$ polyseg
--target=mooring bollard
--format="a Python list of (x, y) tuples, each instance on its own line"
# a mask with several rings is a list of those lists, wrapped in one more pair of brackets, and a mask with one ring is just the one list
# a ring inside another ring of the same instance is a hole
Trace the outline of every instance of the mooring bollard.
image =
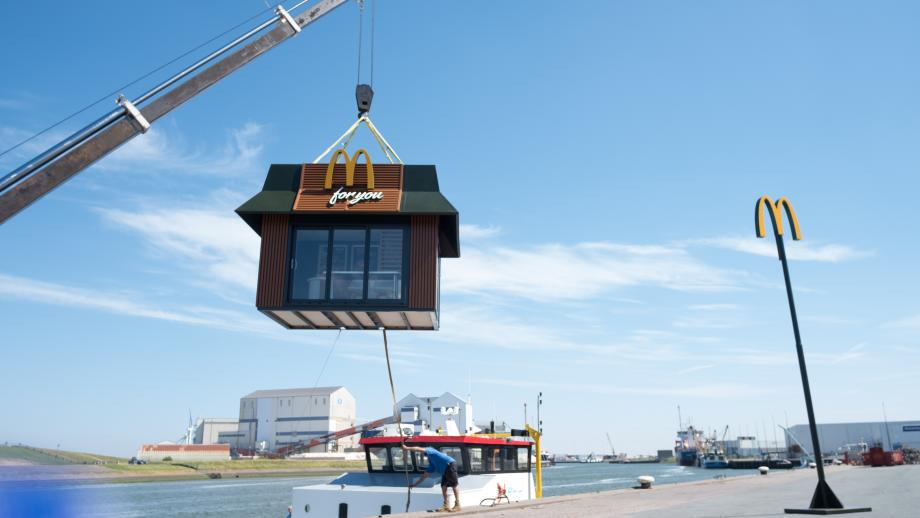
[(758, 469), (761, 475), (768, 475), (770, 468), (766, 466), (760, 466)]
[(645, 475), (646, 476), (639, 476), (638, 481), (641, 489), (647, 489), (651, 488), (652, 484), (655, 480), (654, 477)]

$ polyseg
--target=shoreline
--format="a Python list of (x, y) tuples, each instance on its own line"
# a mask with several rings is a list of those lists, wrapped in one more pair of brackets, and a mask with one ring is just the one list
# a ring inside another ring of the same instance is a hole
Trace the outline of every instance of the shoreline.
[(233, 466), (225, 466), (194, 468), (190, 466), (178, 465), (166, 465), (162, 466), (152, 465), (142, 465), (138, 467), (119, 464), (117, 468), (104, 465), (30, 465), (18, 464), (0, 466), (0, 484), (36, 483), (89, 485), (94, 484), (125, 484), (159, 482), (236, 479), (297, 477), (335, 477), (355, 467), (349, 466), (323, 466), (269, 467), (257, 468), (242, 466), (235, 470)]

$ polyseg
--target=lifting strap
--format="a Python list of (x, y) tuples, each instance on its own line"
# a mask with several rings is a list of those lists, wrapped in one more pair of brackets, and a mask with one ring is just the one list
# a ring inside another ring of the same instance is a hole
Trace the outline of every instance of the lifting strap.
[(396, 163), (403, 164), (403, 162), (394, 149), (384, 137), (373, 123), (366, 112), (360, 116), (340, 137), (321, 154), (314, 159), (312, 163), (318, 163), (335, 148), (344, 141), (343, 148), (347, 148), (357, 130), (362, 123), (366, 125), (383, 151), (390, 163)]
[[(400, 439), (400, 443), (404, 445), (403, 438), (403, 432), (401, 424), (401, 418), (399, 409), (397, 405), (395, 385), (393, 379), (389, 353), (388, 350), (388, 343), (386, 329), (382, 328), (384, 343), (385, 357), (392, 397), (394, 417), (398, 428)], [(407, 459), (404, 453), (403, 460), (404, 470), (406, 478), (407, 492), (407, 496), (405, 512), (408, 514), (411, 500), (411, 490)]]

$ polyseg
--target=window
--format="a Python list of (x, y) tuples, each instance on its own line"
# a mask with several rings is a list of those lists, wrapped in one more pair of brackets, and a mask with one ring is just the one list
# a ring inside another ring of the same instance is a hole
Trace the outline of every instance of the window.
[(383, 447), (369, 447), (367, 450), (367, 455), (370, 471), (386, 471), (390, 469), (390, 464), (387, 452), (387, 448)]
[(364, 299), (363, 289), (364, 281), (364, 263), (366, 231), (362, 229), (334, 229), (333, 237), (332, 272), (330, 294), (330, 299), (344, 300)]
[(415, 458), (417, 467), (419, 471), (423, 471), (428, 468), (428, 456), (424, 453), (417, 453)]
[(394, 471), (413, 471), (414, 468), (411, 462), (411, 456), (405, 454), (408, 453), (404, 451), (399, 447), (393, 447), (391, 450), (392, 462)]
[(294, 229), (289, 292), (289, 299), (294, 302), (351, 301), (358, 302), (371, 301), (375, 304), (405, 300), (404, 272), (408, 254), (406, 234), (408, 230), (407, 225), (374, 225), (363, 227), (352, 226), (317, 228), (298, 228)]
[(486, 464), (486, 472), (497, 472), (501, 471), (501, 448), (485, 448)]
[(503, 471), (517, 471), (517, 458), (515, 452), (516, 448), (506, 447), (502, 449), (503, 467)]
[(469, 471), (472, 473), (481, 473), (483, 470), (483, 449), (478, 447), (468, 449), (469, 461)]
[(448, 446), (439, 448), (442, 453), (454, 459), (457, 464), (457, 469), (459, 473), (464, 473), (466, 472), (461, 452), (461, 448), (457, 446)]
[(291, 299), (304, 300), (322, 300), (326, 298), (326, 283), (328, 252), (328, 244), (330, 232), (328, 229), (319, 230), (315, 229), (298, 229), (295, 234), (294, 254), (292, 264), (291, 286), (290, 295)]
[(530, 449), (525, 447), (516, 447), (517, 457), (517, 464), (518, 470), (523, 471), (529, 471), (530, 461)]
[(403, 229), (397, 228), (390, 229), (370, 229), (369, 265), (368, 270), (368, 299), (379, 300), (390, 300), (402, 298), (403, 248)]

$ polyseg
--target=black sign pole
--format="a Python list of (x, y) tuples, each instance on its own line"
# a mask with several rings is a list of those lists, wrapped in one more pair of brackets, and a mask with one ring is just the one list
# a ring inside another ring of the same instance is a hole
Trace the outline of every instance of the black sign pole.
[(860, 512), (869, 512), (872, 508), (857, 508), (845, 509), (826, 481), (823, 462), (814, 412), (803, 348), (798, 323), (783, 237), (774, 226), (776, 243), (779, 259), (782, 264), (788, 301), (796, 344), (797, 355), (802, 382), (813, 448), (818, 476), (818, 484), (808, 509), (784, 509), (787, 514), (836, 514)]

